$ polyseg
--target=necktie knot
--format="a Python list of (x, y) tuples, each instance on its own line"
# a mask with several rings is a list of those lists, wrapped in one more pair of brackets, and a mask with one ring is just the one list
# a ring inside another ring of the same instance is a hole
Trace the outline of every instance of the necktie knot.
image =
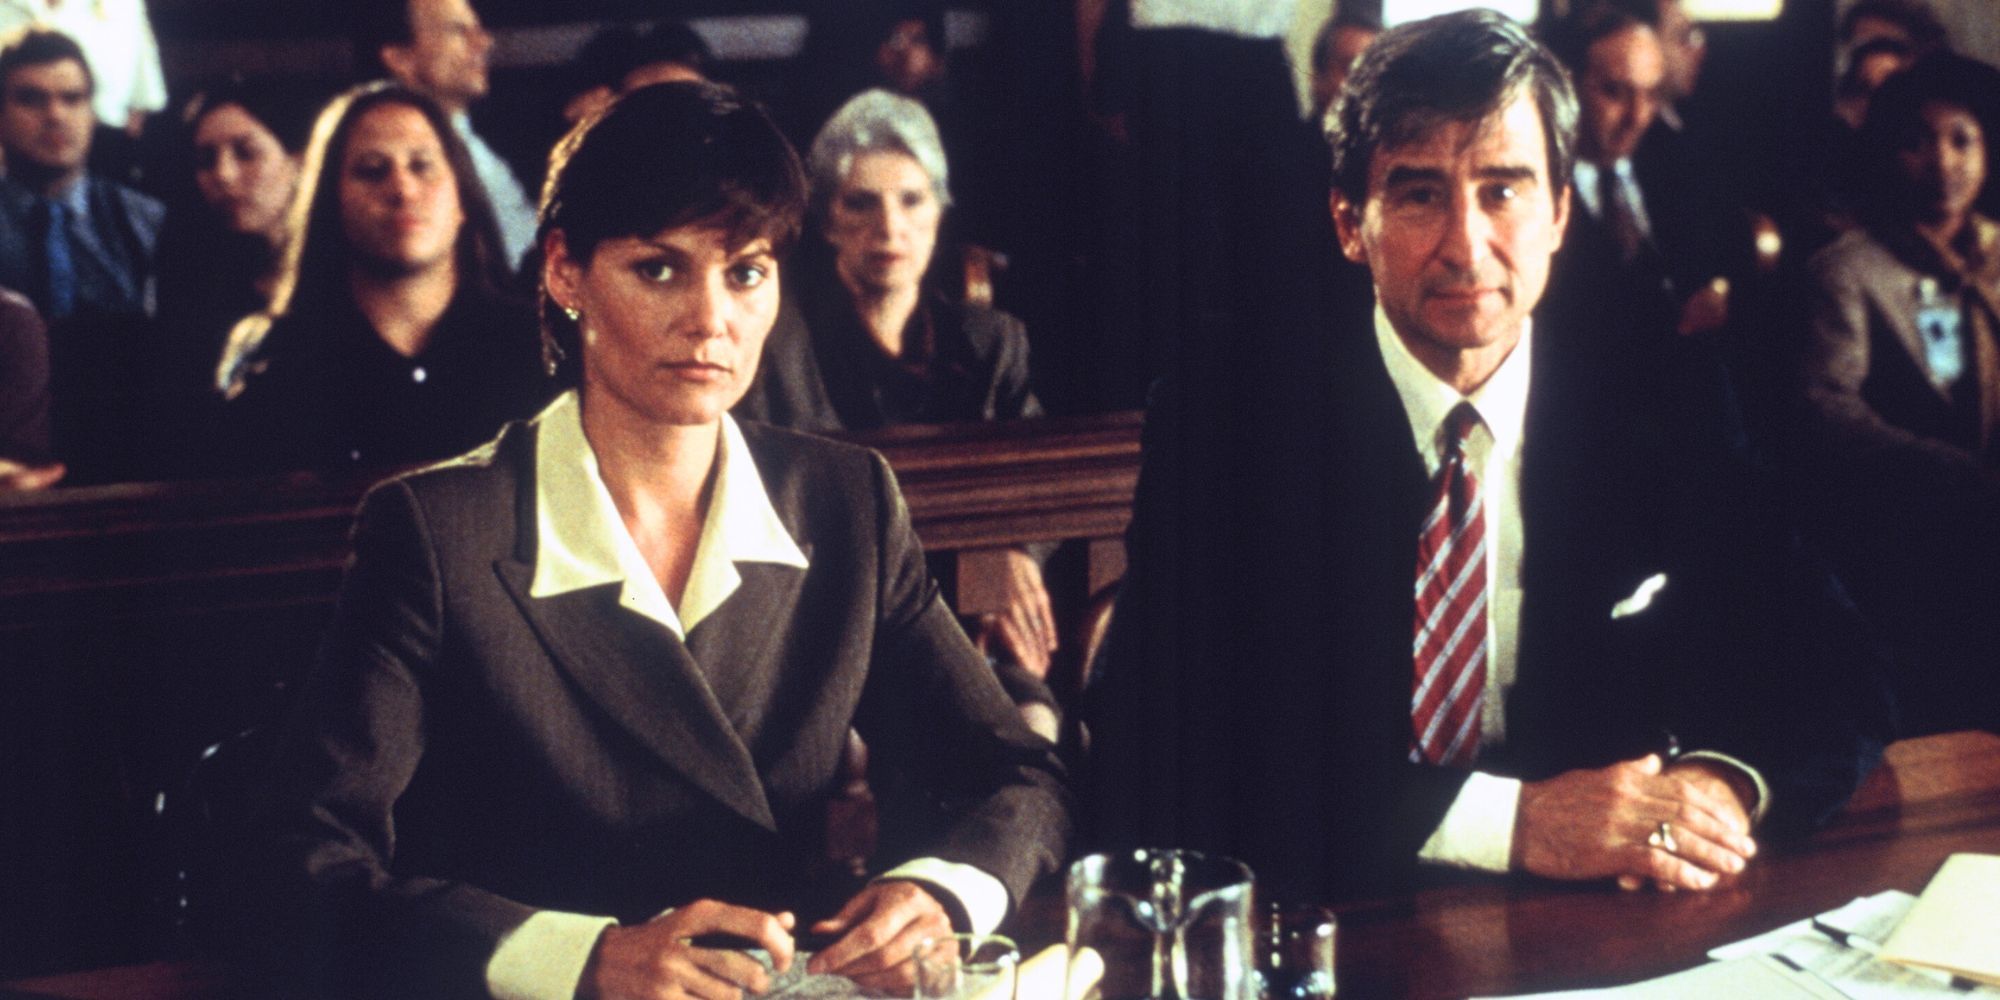
[(1481, 424), (1481, 419), (1477, 411), (1469, 401), (1462, 401), (1447, 414), (1443, 424), (1445, 452), (1447, 457), (1456, 454), (1463, 454), (1468, 447), (1473, 430)]

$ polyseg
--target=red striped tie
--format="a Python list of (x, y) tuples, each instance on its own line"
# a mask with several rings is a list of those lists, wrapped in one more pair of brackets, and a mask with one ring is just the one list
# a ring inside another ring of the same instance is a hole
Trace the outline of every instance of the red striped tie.
[(1480, 417), (1470, 403), (1461, 402), (1444, 421), (1445, 452), (1435, 484), (1434, 499), (1421, 526), (1416, 564), (1411, 760), (1454, 766), (1469, 765), (1477, 754), (1480, 741), (1480, 712), (1486, 681), (1488, 650), (1486, 552), (1483, 505), (1476, 477), (1466, 465), (1465, 446)]

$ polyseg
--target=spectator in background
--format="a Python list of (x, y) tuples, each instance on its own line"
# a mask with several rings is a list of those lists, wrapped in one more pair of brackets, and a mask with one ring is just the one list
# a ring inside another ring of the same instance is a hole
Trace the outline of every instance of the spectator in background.
[(1707, 201), (1695, 164), (1682, 160), (1635, 162), (1634, 155), (1657, 117), (1667, 79), (1667, 61), (1658, 31), (1639, 15), (1653, 12), (1652, 0), (1643, 0), (1642, 12), (1627, 4), (1599, 3), (1552, 27), (1548, 42), (1574, 76), (1581, 114), (1573, 184), (1578, 210), (1572, 213), (1548, 293), (1550, 307), (1602, 326), (1610, 337), (1653, 333), (1706, 334), (1719, 330), (1727, 320), (1729, 279), (1724, 277), (1722, 209)]
[(1812, 259), (1812, 316), (1798, 372), (1810, 418), (1798, 454), (1804, 474), (1802, 500), (1821, 528), (1856, 598), (1904, 653), (1900, 680), (1905, 734), (2000, 724), (2000, 634), (1993, 611), (2000, 601), (2000, 225), (1976, 208), (1990, 181), (2000, 126), (2000, 69), (1944, 53), (1887, 80), (1871, 101), (1860, 137), (1867, 188), (1878, 197), (1862, 214), (1864, 225), (1842, 236)]
[(1876, 38), (1889, 38), (1899, 41), (1920, 56), (1949, 48), (1947, 31), (1926, 0), (1858, 0), (1841, 18), (1838, 34), (1842, 55), (1850, 55), (1862, 45)]
[(986, 105), (972, 106), (979, 95), (966, 90), (951, 69), (944, 5), (936, 0), (860, 0), (840, 7), (837, 17), (816, 17), (798, 63), (797, 106), (787, 128), (794, 141), (803, 149), (838, 109), (863, 90), (883, 89), (919, 102), (933, 121), (957, 176), (958, 211), (954, 213), (953, 230), (983, 245), (1005, 250), (1001, 235), (1009, 230), (1000, 192), (1007, 190), (1009, 153), (1005, 135), (994, 135), (989, 123), (998, 114)]
[(168, 96), (160, 64), (159, 53), (144, 0), (0, 0), (0, 35), (31, 25), (61, 32), (79, 43), (96, 86), (91, 101), (98, 122), (138, 138), (148, 114), (164, 109)]
[(1682, 0), (1640, 0), (1653, 6), (1653, 16), (1650, 22), (1659, 36), (1664, 60), (1664, 73), (1658, 121), (1673, 131), (1683, 130), (1682, 104), (1694, 95), (1707, 52), (1705, 31), (1688, 15)]
[(1346, 9), (1357, 4), (1341, 4), (1343, 9), (1324, 24), (1315, 39), (1311, 53), (1313, 106), (1311, 118), (1316, 122), (1324, 120), (1345, 81), (1351, 67), (1365, 49), (1383, 30), (1379, 17)]
[[(1012, 316), (947, 295), (943, 280), (930, 279), (944, 211), (951, 203), (947, 161), (935, 125), (918, 102), (885, 91), (871, 89), (843, 105), (814, 141), (809, 158), (812, 217), (821, 239), (808, 239), (797, 266), (786, 268), (785, 304), (766, 345), (762, 374), (740, 409), (748, 417), (809, 431), (865, 430), (895, 425), (1001, 420), (1038, 416), (1043, 411), (1029, 384), (1029, 345), (1024, 326)], [(1008, 609), (988, 625), (1012, 659), (1037, 677), (1045, 675), (1058, 640), (1038, 558), (1023, 550), (1008, 550), (1010, 590)]]
[(1847, 67), (1837, 82), (1834, 95), (1836, 116), (1849, 130), (1858, 132), (1867, 115), (1869, 102), (1873, 95), (1889, 77), (1908, 68), (1916, 60), (1916, 52), (1908, 43), (1892, 36), (1878, 36), (1858, 45), (1847, 56)]
[(39, 489), (55, 484), (66, 470), (52, 458), (51, 446), (49, 360), (45, 329), (32, 304), (21, 294), (0, 288), (0, 493)]
[(581, 76), (564, 110), (564, 118), (571, 125), (600, 110), (621, 94), (652, 83), (706, 81), (714, 55), (703, 38), (683, 21), (669, 21), (656, 24), (643, 32), (624, 26), (606, 27), (593, 36), (573, 61)]
[(192, 147), (187, 156), (199, 200), (173, 210), (161, 238), (159, 297), (162, 356), (159, 375), (164, 392), (213, 394), (214, 365), (235, 321), (268, 305), (277, 277), (277, 266), (290, 235), (289, 219), (313, 122), (323, 101), (317, 92), (279, 79), (237, 79), (206, 90), (188, 102), (185, 120)]
[(489, 59), (493, 43), (468, 0), (364, 0), (354, 46), (366, 69), (386, 73), (407, 88), (430, 98), (449, 115), (450, 122), (470, 154), (480, 188), (498, 219), (508, 269), (517, 268), (534, 242), (535, 207), (511, 168), (473, 129), (468, 112), (471, 105), (487, 96), (489, 89)]
[(546, 396), (531, 311), (498, 292), (506, 274), (497, 233), (464, 148), (443, 111), (421, 94), (380, 82), (358, 88), (335, 100), (322, 114), (303, 170), (304, 224), (289, 246), (269, 308), (242, 321), (232, 333), (215, 376), (226, 397), (221, 463), (230, 471), (342, 467), (375, 468), (449, 456), (488, 439), (505, 420), (528, 415)]
[(8, 174), (0, 183), (0, 285), (24, 291), (53, 328), (75, 317), (133, 318), (152, 311), (154, 252), (165, 209), (158, 201), (87, 171), (92, 136), (94, 77), (77, 42), (57, 32), (31, 28), (0, 49), (0, 151), (4, 151)]

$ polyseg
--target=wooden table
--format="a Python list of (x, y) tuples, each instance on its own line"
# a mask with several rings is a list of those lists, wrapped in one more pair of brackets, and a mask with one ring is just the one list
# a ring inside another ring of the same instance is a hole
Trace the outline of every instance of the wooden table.
[[(1898, 743), (1838, 820), (1799, 850), (1763, 857), (1733, 885), (1707, 893), (1620, 892), (1600, 884), (1580, 885), (1508, 877), (1426, 890), (1409, 897), (1340, 906), (1338, 981), (1342, 998), (1404, 997), (1445, 998), (1611, 985), (1665, 974), (1701, 963), (1707, 950), (1838, 906), (1856, 897), (1891, 888), (1919, 892), (1948, 855), (1962, 851), (2000, 853), (2000, 735), (1957, 733)], [(224, 971), (197, 963), (159, 963), (25, 980), (6, 986), (27, 995), (92, 1000), (210, 1000), (230, 996)], [(1023, 938), (1046, 938), (1060, 925), (1060, 899), (1032, 899)]]

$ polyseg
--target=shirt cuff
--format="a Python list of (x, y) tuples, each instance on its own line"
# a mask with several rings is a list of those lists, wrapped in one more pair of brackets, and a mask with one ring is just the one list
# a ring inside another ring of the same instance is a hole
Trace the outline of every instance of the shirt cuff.
[(572, 1000), (576, 995), (583, 973), (597, 941), (606, 928), (617, 925), (616, 919), (555, 911), (539, 911), (502, 938), (486, 968), (486, 988), (496, 1000)]
[(1437, 828), (1418, 852), (1419, 862), (1487, 872), (1504, 872), (1508, 870), (1521, 781), (1475, 771), (1468, 778)]
[(1709, 750), (1697, 750), (1678, 755), (1677, 761), (1707, 760), (1719, 763), (1734, 769), (1748, 778), (1754, 787), (1755, 799), (1749, 810), (1752, 827), (1759, 825), (1767, 812), (1770, 800), (1770, 789), (1765, 779), (1759, 771), (1737, 758), (1721, 752)]
[(924, 882), (952, 895), (967, 916), (971, 933), (985, 935), (996, 930), (1008, 912), (1009, 898), (1006, 888), (996, 877), (974, 866), (931, 858), (918, 858), (900, 865), (879, 876), (877, 880), (904, 879)]

